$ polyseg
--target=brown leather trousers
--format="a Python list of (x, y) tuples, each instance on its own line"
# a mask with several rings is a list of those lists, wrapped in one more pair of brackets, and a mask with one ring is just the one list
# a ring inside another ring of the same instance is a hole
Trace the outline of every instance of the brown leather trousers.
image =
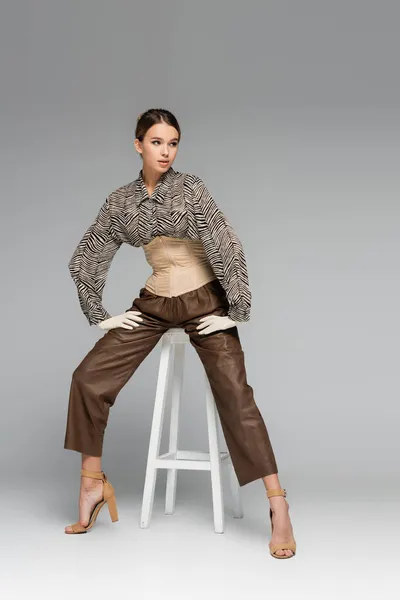
[(200, 318), (211, 314), (225, 316), (229, 307), (225, 293), (219, 281), (215, 279), (198, 288), (174, 297), (167, 297), (155, 295), (144, 287), (127, 310), (138, 310), (142, 312), (143, 323), (131, 330), (119, 327), (108, 331), (96, 343), (73, 372), (70, 393), (64, 448), (73, 450), (92, 456), (102, 456), (103, 439), (109, 413), (119, 392), (167, 330), (171, 327), (182, 327), (189, 334), (191, 342), (204, 366), (212, 390), (225, 439), (240, 486), (270, 474), (278, 473), (277, 466), (266, 427), (253, 396), (253, 389), (247, 382), (244, 358), (237, 327), (202, 335), (196, 330)]

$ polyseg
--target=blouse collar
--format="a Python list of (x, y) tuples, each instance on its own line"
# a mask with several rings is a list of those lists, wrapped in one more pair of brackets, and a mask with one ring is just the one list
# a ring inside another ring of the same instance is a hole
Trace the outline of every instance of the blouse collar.
[(150, 197), (143, 179), (143, 169), (140, 170), (139, 175), (137, 179), (136, 191), (135, 195), (137, 204), (139, 204), (143, 201), (147, 199), (156, 200), (157, 202), (163, 204), (165, 196), (174, 178), (176, 172), (171, 166), (168, 170), (162, 173)]

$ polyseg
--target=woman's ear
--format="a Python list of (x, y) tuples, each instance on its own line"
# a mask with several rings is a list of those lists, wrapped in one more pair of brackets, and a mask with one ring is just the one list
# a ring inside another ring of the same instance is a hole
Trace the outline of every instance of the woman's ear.
[(136, 138), (135, 137), (134, 144), (135, 148), (138, 153), (139, 154), (141, 155), (142, 153), (141, 142)]

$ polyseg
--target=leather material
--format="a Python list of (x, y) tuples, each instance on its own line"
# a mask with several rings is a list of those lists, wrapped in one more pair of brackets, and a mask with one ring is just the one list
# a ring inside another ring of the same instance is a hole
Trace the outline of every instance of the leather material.
[(86, 532), (87, 529), (78, 522), (76, 523), (71, 525), (72, 531), (75, 533), (81, 533)]
[(286, 490), (284, 489), (271, 489), (267, 491), (267, 496), (269, 497), (278, 496), (282, 496), (286, 497)]
[(102, 456), (103, 441), (110, 410), (114, 404), (118, 394), (163, 335), (171, 327), (182, 327), (186, 332), (206, 371), (219, 415), (224, 436), (240, 486), (278, 472), (274, 454), (263, 418), (254, 400), (253, 388), (248, 384), (243, 352), (237, 326), (203, 335), (195, 329), (200, 323), (200, 318), (210, 314), (226, 316), (229, 306), (226, 295), (219, 281), (215, 279), (198, 288), (175, 297), (163, 297), (152, 293), (144, 287), (126, 310), (139, 310), (144, 321), (132, 330), (117, 328), (107, 331), (94, 345), (73, 372), (70, 392), (64, 448), (94, 456)]
[(154, 273), (146, 280), (145, 287), (154, 294), (167, 297), (177, 296), (197, 288), (217, 278), (208, 261), (201, 241), (162, 236), (158, 236), (143, 247), (147, 262), (152, 268)]
[[(296, 551), (296, 545), (295, 541), (291, 541), (289, 542), (282, 543), (278, 544), (275, 544), (270, 546), (270, 550), (271, 554), (275, 554), (276, 550), (281, 549), (279, 550), (289, 549), (287, 550), (292, 550), (293, 554), (294, 555)], [(279, 558), (289, 558), (292, 556), (278, 555), (276, 556)]]
[(84, 476), (97, 479), (102, 479), (104, 480), (105, 475), (103, 471), (98, 472), (96, 471), (92, 471), (85, 469), (82, 468), (81, 471), (81, 475)]

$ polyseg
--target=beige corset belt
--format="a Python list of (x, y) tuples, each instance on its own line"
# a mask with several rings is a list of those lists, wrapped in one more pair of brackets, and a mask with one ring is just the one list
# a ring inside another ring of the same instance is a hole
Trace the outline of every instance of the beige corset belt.
[(146, 280), (145, 288), (156, 295), (169, 297), (177, 296), (200, 287), (206, 283), (217, 278), (206, 257), (201, 241), (162, 236), (157, 236), (149, 243), (143, 246), (146, 259), (153, 270), (152, 275)]

